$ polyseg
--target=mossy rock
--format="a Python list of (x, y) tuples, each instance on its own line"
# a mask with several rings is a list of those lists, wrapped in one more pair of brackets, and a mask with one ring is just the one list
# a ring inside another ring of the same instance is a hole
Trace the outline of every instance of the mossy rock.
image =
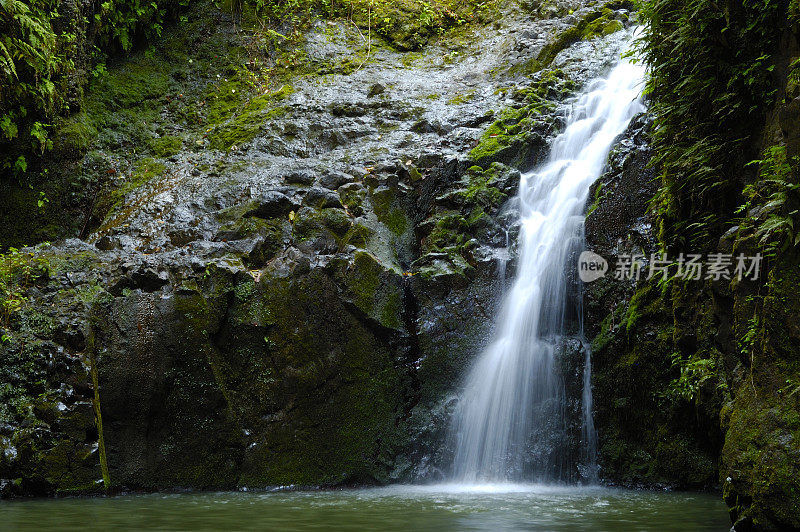
[(95, 206), (95, 213), (100, 219), (104, 219), (110, 214), (121, 211), (124, 206), (124, 200), (127, 195), (158, 177), (164, 176), (166, 172), (166, 165), (148, 156), (136, 162), (130, 176), (109, 184), (99, 197)]
[(569, 28), (554, 37), (539, 53), (535, 58), (514, 69), (529, 73), (533, 73), (549, 66), (559, 53), (575, 43), (584, 40), (591, 40), (595, 38), (608, 35), (623, 30), (625, 26), (622, 21), (615, 19), (617, 15), (614, 10), (619, 9), (630, 9), (627, 2), (610, 2), (602, 8), (591, 12), (584, 16), (576, 25)]
[(501, 162), (519, 168), (530, 166), (537, 147), (541, 147), (543, 142), (536, 132), (537, 127), (552, 119), (544, 111), (552, 110), (555, 101), (561, 100), (574, 89), (574, 84), (560, 69), (553, 69), (539, 74), (531, 87), (518, 92), (524, 103), (520, 108), (508, 108), (502, 111), (499, 117), (482, 135), (477, 144), (469, 153), (469, 159), (479, 166), (486, 168), (493, 162)]
[(283, 116), (288, 112), (285, 108), (277, 106), (277, 103), (285, 99), (295, 91), (291, 86), (285, 85), (276, 91), (260, 95), (253, 96), (254, 89), (245, 81), (238, 76), (218, 85), (206, 97), (208, 103), (207, 115), (209, 146), (214, 149), (225, 150), (240, 146), (252, 140), (265, 126), (270, 121)]
[(98, 135), (98, 130), (93, 126), (89, 117), (84, 113), (79, 113), (62, 120), (57, 127), (54, 136), (53, 154), (57, 157), (70, 158), (78, 158), (87, 152)]
[(167, 135), (153, 140), (149, 144), (151, 150), (154, 156), (158, 158), (167, 158), (178, 154), (181, 150), (183, 146), (183, 141), (180, 137)]
[(318, 209), (314, 209), (306, 207), (297, 212), (295, 220), (293, 233), (296, 239), (304, 240), (322, 236), (331, 236), (337, 239), (341, 239), (345, 237), (353, 225), (353, 221), (344, 210), (335, 208)]
[(397, 329), (402, 328), (402, 279), (397, 272), (383, 266), (376, 257), (365, 251), (357, 251), (352, 262), (342, 263), (338, 271), (338, 280), (347, 287), (356, 306), (367, 315), (388, 328)]
[(358, 183), (349, 183), (339, 188), (338, 192), (342, 205), (346, 208), (348, 212), (354, 216), (360, 216), (364, 214), (363, 204), (366, 197), (366, 191), (362, 185)]
[[(387, 343), (358, 316), (342, 305), (337, 286), (322, 270), (312, 270), (306, 274), (288, 278), (271, 276), (267, 271), (248, 298), (234, 302), (225, 326), (217, 337), (218, 354), (212, 355), (211, 362), (230, 401), (230, 407), (249, 434), (239, 484), (251, 487), (275, 485), (333, 485), (348, 482), (370, 482), (387, 477), (384, 463), (389, 462), (393, 447), (402, 436), (398, 433), (397, 414), (402, 408), (402, 384)], [(373, 274), (372, 259), (365, 258), (362, 271), (371, 280)], [(375, 283), (365, 280), (370, 287)]]
[[(800, 294), (797, 289), (800, 279), (800, 257), (796, 251), (790, 250), (777, 256), (765, 285), (763, 302), (761, 308), (745, 292), (739, 295), (734, 306), (734, 313), (741, 321), (738, 331), (745, 359), (753, 361), (748, 373), (732, 382), (737, 383), (733, 399), (722, 411), (722, 423), (726, 430), (725, 441), (721, 457), (720, 474), (725, 500), (738, 527), (771, 530), (800, 528), (800, 516), (797, 511), (800, 500), (800, 365), (797, 360), (797, 346), (800, 341)], [(747, 246), (747, 236), (743, 235), (737, 244)]]
[(399, 202), (395, 189), (391, 187), (380, 187), (372, 190), (370, 198), (373, 205), (373, 209), (379, 221), (385, 225), (391, 232), (398, 236), (403, 235), (409, 226), (409, 222), (407, 217)]
[(687, 489), (709, 488), (716, 485), (717, 461), (721, 439), (717, 420), (720, 392), (714, 379), (697, 388), (691, 402), (671, 391), (683, 374), (676, 360), (681, 360), (681, 348), (693, 352), (706, 346), (685, 341), (690, 332), (704, 326), (701, 318), (688, 313), (681, 319), (674, 318), (708, 298), (708, 294), (676, 283), (662, 287), (654, 280), (642, 284), (628, 303), (617, 306), (606, 318), (592, 344), (593, 382), (599, 440), (598, 459), (603, 477), (609, 481), (628, 486), (669, 486)]
[(472, 21), (487, 22), (492, 16), (496, 16), (499, 3), (492, 0), (485, 2), (470, 0), (460, 2), (451, 0), (435, 0), (431, 2), (417, 2), (413, 0), (398, 0), (400, 1), (357, 2), (351, 12), (353, 20), (363, 29), (370, 27), (396, 49), (402, 51), (412, 51), (419, 50), (433, 37), (458, 28)]
[(478, 206), (489, 212), (494, 212), (508, 199), (508, 195), (497, 186), (507, 186), (507, 184), (501, 180), (501, 173), (504, 169), (504, 165), (497, 163), (493, 163), (490, 167), (485, 170), (478, 166), (473, 166), (468, 169), (465, 177), (467, 187), (458, 191), (466, 203)]

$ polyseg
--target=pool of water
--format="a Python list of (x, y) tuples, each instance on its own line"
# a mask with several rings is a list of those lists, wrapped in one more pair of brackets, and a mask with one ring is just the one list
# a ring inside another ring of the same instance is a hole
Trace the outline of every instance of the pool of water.
[(476, 486), (439, 485), (435, 486), (395, 486), (380, 488), (321, 491), (255, 493), (231, 492), (135, 495), (106, 498), (74, 498), (0, 502), (0, 529), (5, 530), (57, 530), (71, 529), (94, 530), (239, 530), (250, 529), (292, 531), (325, 530), (412, 530), (461, 531), (465, 530), (630, 531), (724, 531), (730, 528), (725, 506), (718, 496), (706, 494), (635, 491), (590, 487), (585, 488), (526, 485), (492, 485)]

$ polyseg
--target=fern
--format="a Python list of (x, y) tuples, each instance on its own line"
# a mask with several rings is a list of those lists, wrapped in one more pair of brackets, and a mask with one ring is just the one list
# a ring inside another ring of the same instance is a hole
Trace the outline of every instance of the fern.
[(660, 170), (662, 186), (654, 205), (660, 222), (659, 236), (666, 247), (713, 247), (723, 229), (723, 221), (729, 219), (740, 204), (737, 200), (742, 186), (735, 177), (739, 166), (747, 161), (750, 138), (775, 98), (772, 77), (774, 65), (771, 53), (777, 48), (786, 16), (786, 5), (778, 0), (734, 0), (723, 10), (712, 0), (642, 0), (641, 14), (646, 30), (637, 47), (652, 72), (645, 89), (652, 98), (651, 110), (656, 116), (653, 138), (655, 153), (653, 165)]

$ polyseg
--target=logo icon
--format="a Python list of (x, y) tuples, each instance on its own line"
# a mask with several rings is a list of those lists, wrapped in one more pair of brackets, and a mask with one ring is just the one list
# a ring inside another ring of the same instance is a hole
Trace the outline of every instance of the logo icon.
[(608, 269), (608, 262), (601, 256), (588, 250), (581, 253), (578, 259), (578, 268), (579, 278), (585, 283), (589, 283), (605, 276)]

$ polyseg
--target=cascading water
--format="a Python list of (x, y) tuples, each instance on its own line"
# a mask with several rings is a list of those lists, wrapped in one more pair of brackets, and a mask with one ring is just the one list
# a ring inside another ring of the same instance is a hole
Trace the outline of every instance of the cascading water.
[[(455, 480), (462, 482), (489, 481), (540, 481), (564, 478), (566, 458), (563, 448), (566, 403), (564, 384), (557, 367), (557, 353), (564, 340), (568, 316), (579, 313), (577, 297), (570, 293), (567, 259), (583, 242), (584, 207), (591, 184), (600, 176), (614, 139), (625, 130), (632, 117), (645, 110), (640, 98), (644, 67), (622, 60), (605, 79), (593, 80), (573, 106), (564, 131), (554, 140), (548, 161), (521, 177), (518, 198), (520, 212), (519, 257), (515, 281), (505, 295), (493, 342), (480, 357), (468, 377), (463, 398), (455, 415), (453, 427), (456, 443), (453, 473)], [(588, 347), (583, 342), (586, 358), (584, 366), (582, 408), (583, 424), (581, 453), (586, 461), (593, 461), (596, 447), (591, 411), (590, 362)]]

